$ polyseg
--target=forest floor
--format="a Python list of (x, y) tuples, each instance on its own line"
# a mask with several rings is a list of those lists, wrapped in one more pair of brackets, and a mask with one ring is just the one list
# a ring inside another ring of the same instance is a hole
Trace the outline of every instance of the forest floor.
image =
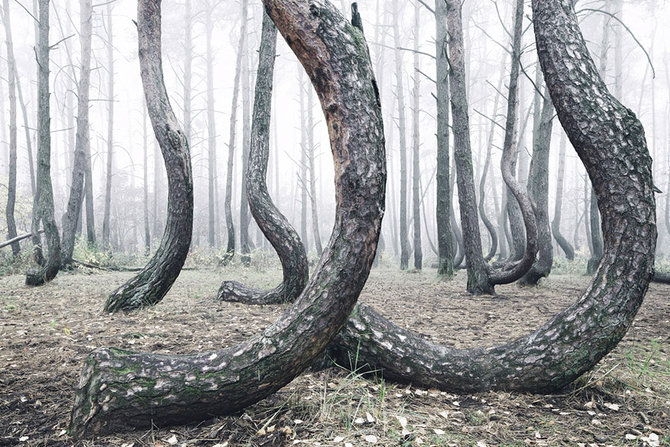
[[(521, 446), (530, 445), (611, 446), (670, 446), (670, 286), (652, 284), (633, 326), (620, 345), (593, 370), (561, 394), (539, 395), (499, 392), (459, 395), (371, 379), (337, 368), (305, 373), (275, 395), (234, 416), (214, 418), (200, 424), (121, 433), (76, 443), (67, 434), (68, 417), (83, 361), (92, 349), (108, 346), (172, 354), (211, 350), (241, 341), (271, 323), (280, 314), (282, 306), (255, 307), (214, 301), (222, 279), (234, 279), (261, 287), (271, 287), (281, 279), (278, 269), (232, 269), (185, 270), (160, 305), (127, 315), (107, 315), (100, 313), (107, 294), (130, 277), (133, 273), (78, 271), (60, 274), (52, 283), (39, 288), (26, 288), (23, 275), (0, 277), (0, 445), (89, 446), (280, 446), (284, 445), (325, 446)], [(529, 332), (577, 299), (590, 280), (579, 275), (554, 275), (536, 288), (498, 287), (495, 297), (473, 297), (465, 294), (465, 274), (461, 272), (450, 282), (437, 281), (433, 268), (418, 272), (401, 272), (391, 267), (373, 270), (361, 298), (400, 325), (425, 334), (433, 341), (456, 347), (495, 345)]]

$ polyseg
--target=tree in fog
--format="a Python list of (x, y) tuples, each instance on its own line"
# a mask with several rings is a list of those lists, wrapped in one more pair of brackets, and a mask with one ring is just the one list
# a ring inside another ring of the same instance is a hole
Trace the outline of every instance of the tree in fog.
[(107, 4), (107, 40), (106, 44), (107, 56), (108, 92), (108, 111), (107, 134), (107, 149), (106, 174), (102, 234), (102, 245), (107, 248), (110, 246), (110, 227), (111, 211), (112, 189), (114, 149), (114, 104), (115, 100), (114, 93), (114, 41), (112, 11), (112, 4)]

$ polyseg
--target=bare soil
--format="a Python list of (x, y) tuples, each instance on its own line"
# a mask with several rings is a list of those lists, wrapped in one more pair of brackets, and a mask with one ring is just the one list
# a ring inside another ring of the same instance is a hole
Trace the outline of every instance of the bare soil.
[[(75, 442), (67, 433), (68, 418), (79, 373), (88, 352), (98, 347), (114, 346), (134, 350), (176, 354), (217, 349), (241, 341), (271, 323), (282, 310), (281, 306), (254, 307), (214, 301), (218, 287), (223, 279), (236, 279), (254, 286), (269, 287), (280, 281), (280, 271), (236, 268), (184, 271), (162, 304), (148, 310), (112, 316), (100, 313), (107, 293), (131, 277), (133, 273), (103, 273), (84, 270), (61, 274), (51, 283), (39, 288), (26, 288), (23, 276), (0, 277), (0, 445), (69, 446), (281, 446), (286, 445), (383, 446), (522, 446), (526, 445), (615, 446), (670, 445), (670, 286), (652, 284), (644, 304), (625, 340), (595, 368), (561, 395), (534, 395), (502, 392), (460, 395), (388, 383), (379, 378), (366, 378), (338, 368), (305, 373), (275, 395), (237, 415), (213, 418), (198, 425), (156, 428)], [(457, 347), (493, 345), (527, 333), (575, 300), (590, 280), (581, 276), (553, 276), (536, 288), (498, 287), (496, 297), (473, 297), (466, 294), (463, 271), (452, 282), (437, 281), (434, 269), (416, 273), (387, 268), (373, 271), (361, 298), (397, 323), (426, 335), (436, 342)]]

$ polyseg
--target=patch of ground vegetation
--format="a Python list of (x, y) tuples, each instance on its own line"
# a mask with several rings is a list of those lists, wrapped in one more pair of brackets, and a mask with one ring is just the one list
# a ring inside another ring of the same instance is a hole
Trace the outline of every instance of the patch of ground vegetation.
[[(94, 348), (112, 346), (131, 350), (178, 354), (216, 349), (239, 342), (274, 321), (284, 306), (255, 307), (214, 301), (221, 281), (233, 279), (259, 287), (272, 287), (281, 280), (281, 274), (271, 257), (246, 268), (236, 265), (223, 269), (211, 260), (202, 267), (192, 255), (188, 267), (159, 306), (130, 314), (106, 315), (101, 312), (107, 294), (132, 276), (133, 272), (112, 272), (82, 267), (59, 274), (54, 281), (40, 288), (26, 288), (22, 274), (0, 277), (0, 445), (91, 446), (323, 446), (550, 446), (670, 446), (670, 287), (653, 283), (634, 324), (620, 345), (594, 369), (560, 394), (542, 395), (495, 392), (463, 395), (385, 382), (381, 376), (364, 376), (338, 367), (303, 374), (278, 393), (237, 415), (213, 418), (200, 424), (122, 433), (76, 442), (68, 436), (67, 425), (73, 394), (84, 359)], [(498, 287), (496, 297), (473, 297), (465, 293), (465, 274), (461, 271), (453, 281), (438, 281), (433, 268), (418, 272), (400, 272), (394, 266), (374, 269), (361, 297), (397, 323), (420, 333), (432, 341), (459, 348), (494, 345), (529, 332), (575, 300), (588, 284), (589, 278), (575, 274), (554, 275), (536, 288)]]

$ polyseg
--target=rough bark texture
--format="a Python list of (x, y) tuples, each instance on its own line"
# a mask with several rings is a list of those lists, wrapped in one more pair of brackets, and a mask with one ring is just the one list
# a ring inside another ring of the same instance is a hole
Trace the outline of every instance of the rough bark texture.
[(551, 226), (552, 234), (559, 246), (565, 254), (568, 260), (574, 260), (575, 253), (573, 247), (561, 233), (560, 228), (562, 205), (563, 192), (565, 173), (565, 162), (566, 140), (565, 133), (562, 133), (560, 138), (558, 162), (558, 170), (556, 188), (556, 198), (554, 211), (554, 215)]
[(64, 266), (69, 265), (72, 261), (74, 247), (77, 228), (80, 220), (84, 193), (84, 186), (87, 158), (87, 148), (90, 144), (89, 140), (89, 98), (91, 66), (92, 18), (92, 0), (80, 0), (80, 43), (81, 65), (77, 90), (77, 126), (76, 130), (72, 176), (69, 197), (66, 210), (62, 220), (62, 262)]
[(273, 203), (268, 191), (266, 178), (269, 155), (271, 111), (274, 67), (276, 52), (277, 29), (271, 19), (264, 13), (254, 102), (249, 161), (246, 177), (248, 195), (251, 212), (259, 227), (276, 251), (282, 264), (283, 276), (283, 283), (268, 291), (254, 289), (234, 281), (225, 281), (220, 287), (217, 298), (221, 300), (240, 302), (251, 304), (274, 304), (294, 301), (304, 289), (309, 277), (307, 256), (304, 247), (298, 234)]
[[(8, 0), (3, 0), (3, 20), (5, 31), (7, 55), (9, 114), (9, 149), (8, 172), (8, 183), (7, 187), (8, 191), (5, 213), (7, 226), (7, 234), (9, 239), (14, 239), (17, 235), (14, 213), (16, 198), (17, 168), (17, 111), (16, 88), (16, 70), (13, 46), (9, 5)], [(18, 241), (11, 245), (13, 255), (16, 256), (20, 253), (20, 246)]]
[(39, 0), (39, 38), (36, 52), (39, 70), (38, 85), (38, 145), (37, 168), (37, 188), (33, 206), (33, 214), (32, 231), (33, 235), (38, 235), (40, 221), (43, 226), (47, 244), (47, 253), (46, 262), (37, 268), (31, 269), (26, 273), (26, 285), (37, 286), (53, 279), (57, 274), (61, 264), (60, 239), (54, 216), (54, 204), (50, 170), (51, 146), (49, 71), (49, 54), (50, 50), (49, 37), (49, 0)]
[(138, 27), (140, 68), (147, 106), (154, 133), (160, 146), (168, 176), (168, 215), (164, 233), (159, 247), (153, 257), (139, 274), (120, 287), (109, 296), (104, 308), (106, 312), (128, 311), (156, 304), (165, 296), (178, 276), (187, 256), (191, 240), (193, 219), (193, 183), (189, 147), (171, 106), (163, 80), (160, 34), (160, 1), (140, 1), (138, 8), (138, 22), (143, 25)]
[[(326, 1), (266, 0), (265, 4), (269, 14), (307, 71), (317, 91), (328, 125), (334, 160), (337, 209), (333, 234), (309, 285), (295, 303), (272, 325), (258, 335), (238, 345), (218, 351), (184, 356), (140, 354), (114, 349), (102, 349), (93, 353), (86, 363), (77, 390), (70, 423), (71, 433), (78, 435), (106, 432), (129, 426), (145, 427), (205, 419), (218, 414), (233, 413), (269, 395), (289, 382), (311, 364), (343, 326), (366, 280), (374, 258), (383, 213), (385, 181), (383, 122), (367, 47), (360, 31), (347, 23), (340, 13)], [(159, 39), (159, 0), (141, 0), (139, 4), (138, 25), (144, 35), (147, 29), (155, 30), (152, 47), (157, 48)]]
[(449, 59), (451, 63), (450, 78), (451, 102), (453, 122), (454, 146), (454, 161), (457, 168), (457, 180), (460, 211), (468, 278), (467, 283), (467, 291), (474, 294), (482, 294), (493, 293), (493, 286), (489, 280), (487, 268), (483, 260), (478, 214), (476, 202), (471, 148), (467, 97), (466, 96), (465, 65), (461, 8), (461, 2), (457, 0), (447, 0), (447, 24), (449, 32)]
[(495, 389), (548, 392), (560, 390), (591, 368), (605, 355), (613, 349), (625, 334), (641, 304), (652, 276), (656, 238), (655, 209), (651, 165), (642, 126), (633, 113), (614, 98), (599, 77), (581, 34), (570, 0), (533, 0), (534, 22), (537, 45), (544, 76), (559, 117), (594, 184), (604, 222), (605, 254), (590, 286), (579, 300), (530, 334), (498, 347), (458, 350), (433, 344), (416, 335), (393, 324), (364, 305), (357, 307), (333, 345), (347, 350), (334, 351), (333, 355), (343, 364), (355, 358), (359, 369), (363, 364), (388, 378), (421, 386), (467, 392)]
[[(551, 142), (554, 108), (548, 92), (545, 88), (544, 98), (540, 99), (540, 94), (536, 92), (536, 104), (542, 103), (541, 111), (536, 115), (533, 134), (533, 151), (528, 182), (528, 192), (534, 203), (538, 237), (538, 257), (529, 270), (519, 282), (524, 285), (536, 285), (540, 279), (549, 275), (553, 264), (553, 250), (548, 212), (548, 181), (549, 155)], [(535, 84), (539, 86), (540, 82)]]
[(436, 217), (438, 252), (438, 275), (448, 278), (453, 277), (454, 263), (454, 245), (452, 241), (452, 232), (450, 216), (452, 205), (449, 170), (449, 82), (448, 39), (446, 25), (447, 6), (445, 0), (435, 0), (436, 52), (436, 67), (437, 139), (436, 202)]

